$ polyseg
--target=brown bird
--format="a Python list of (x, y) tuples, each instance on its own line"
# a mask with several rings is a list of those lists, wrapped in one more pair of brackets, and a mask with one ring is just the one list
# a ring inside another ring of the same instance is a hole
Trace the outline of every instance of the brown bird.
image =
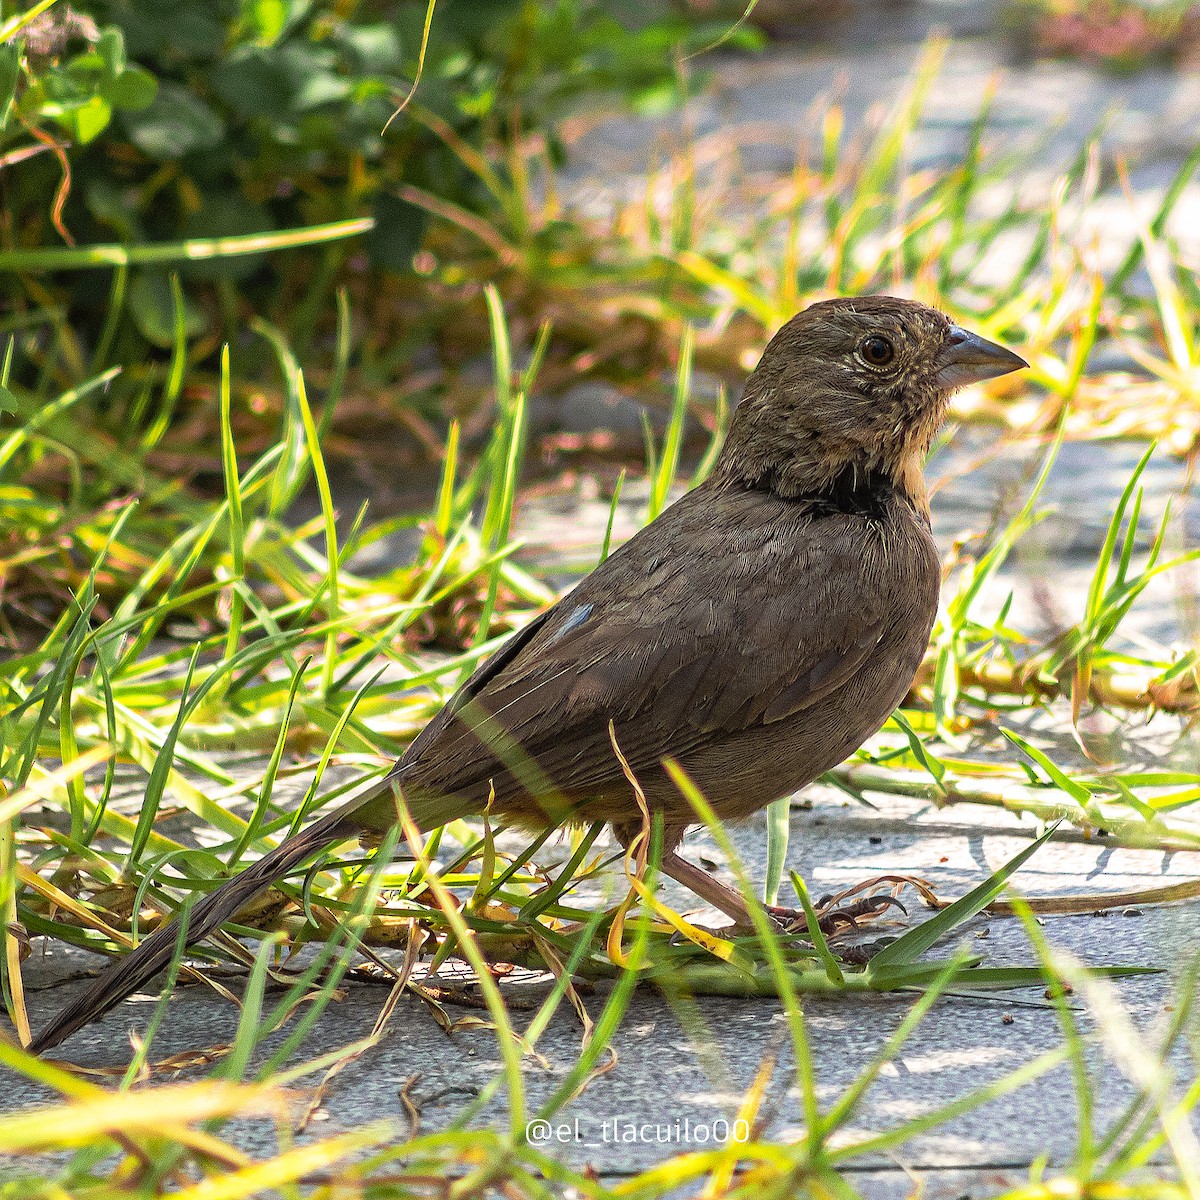
[[(483, 809), (534, 828), (574, 821), (607, 821), (626, 845), (641, 827), (640, 811), (612, 746), (613, 735), (663, 825), (662, 870), (738, 921), (749, 920), (742, 895), (676, 853), (695, 814), (661, 767), (667, 757), (680, 763), (722, 819), (743, 818), (837, 765), (879, 728), (907, 692), (927, 645), (939, 595), (940, 564), (931, 533), (922, 466), (953, 389), (1025, 367), (1022, 358), (956, 326), (935, 310), (907, 300), (874, 295), (813, 304), (779, 329), (749, 378), (713, 474), (615, 552), (560, 601), (509, 639), (433, 718), (386, 777), (284, 843), (189, 908), (187, 945), (204, 938), (272, 882), (336, 843), (386, 830), (397, 821), (397, 789), (422, 832)], [(160, 927), (40, 1032), (31, 1049), (43, 1052), (111, 1008), (169, 963), (178, 941), (174, 923)]]

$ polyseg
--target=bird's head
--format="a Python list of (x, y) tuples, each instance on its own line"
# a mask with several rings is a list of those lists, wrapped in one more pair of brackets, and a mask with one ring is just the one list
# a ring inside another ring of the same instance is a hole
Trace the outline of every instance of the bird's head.
[(952, 392), (960, 386), (993, 378), (1027, 366), (1019, 356), (951, 323), (941, 312), (916, 302), (885, 295), (834, 299), (812, 305), (787, 322), (771, 340), (746, 384), (717, 471), (729, 479), (795, 496), (817, 492), (837, 484), (884, 475), (924, 508), (923, 462)]

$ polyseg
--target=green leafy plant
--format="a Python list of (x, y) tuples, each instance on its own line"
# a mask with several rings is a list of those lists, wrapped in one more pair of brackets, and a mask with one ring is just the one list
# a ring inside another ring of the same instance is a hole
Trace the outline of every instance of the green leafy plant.
[[(557, 129), (581, 96), (605, 96), (643, 111), (677, 104), (689, 86), (677, 60), (719, 35), (719, 28), (653, 8), (629, 25), (596, 0), (558, 0), (548, 5), (519, 0), (410, 0), (396, 5), (186, 0), (94, 0), (73, 6), (42, 4), (7, 21), (8, 40), (0, 53), (0, 115), (8, 111), (7, 246), (17, 271), (62, 238), (82, 244), (116, 243), (136, 247), (267, 235), (357, 218), (371, 219), (361, 258), (347, 265), (348, 250), (334, 246), (319, 260), (315, 279), (295, 261), (221, 255), (185, 263), (184, 314), (189, 334), (236, 331), (239, 301), (280, 311), (303, 292), (298, 331), (304, 335), (340, 277), (367, 269), (409, 275), (432, 208), (494, 214), (497, 199), (463, 159), (501, 147), (501, 178), (524, 162), (517, 149), (533, 138), (553, 165), (563, 160)], [(168, 279), (144, 257), (112, 301), (134, 318), (118, 327), (163, 350), (171, 345)], [(85, 281), (58, 295), (68, 304), (76, 337), (94, 337), (95, 298)], [(17, 304), (43, 303), (38, 289), (17, 288)], [(41, 201), (57, 185), (60, 201), (50, 213)]]

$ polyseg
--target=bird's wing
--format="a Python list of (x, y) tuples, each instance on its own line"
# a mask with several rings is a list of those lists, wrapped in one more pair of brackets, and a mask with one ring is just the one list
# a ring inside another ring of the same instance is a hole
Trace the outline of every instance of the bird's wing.
[(684, 498), (607, 560), (557, 605), (517, 634), (467, 682), (415, 741), (397, 767), (401, 781), (444, 794), (494, 793), (499, 806), (511, 792), (547, 786), (569, 796), (613, 782), (621, 773), (609, 740), (609, 721), (618, 726), (620, 747), (636, 773), (720, 734), (778, 720), (819, 701), (857, 672), (887, 632), (897, 599), (865, 574), (867, 521), (842, 516), (810, 517), (788, 502), (763, 495), (714, 497), (702, 488)]

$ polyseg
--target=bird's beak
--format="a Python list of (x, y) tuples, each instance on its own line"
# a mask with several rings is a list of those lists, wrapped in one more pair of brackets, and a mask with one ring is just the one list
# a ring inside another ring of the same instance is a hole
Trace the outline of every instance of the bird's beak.
[(936, 384), (940, 390), (949, 390), (1001, 376), (1029, 365), (1024, 359), (1003, 347), (957, 326), (951, 326), (948, 337), (937, 357)]

